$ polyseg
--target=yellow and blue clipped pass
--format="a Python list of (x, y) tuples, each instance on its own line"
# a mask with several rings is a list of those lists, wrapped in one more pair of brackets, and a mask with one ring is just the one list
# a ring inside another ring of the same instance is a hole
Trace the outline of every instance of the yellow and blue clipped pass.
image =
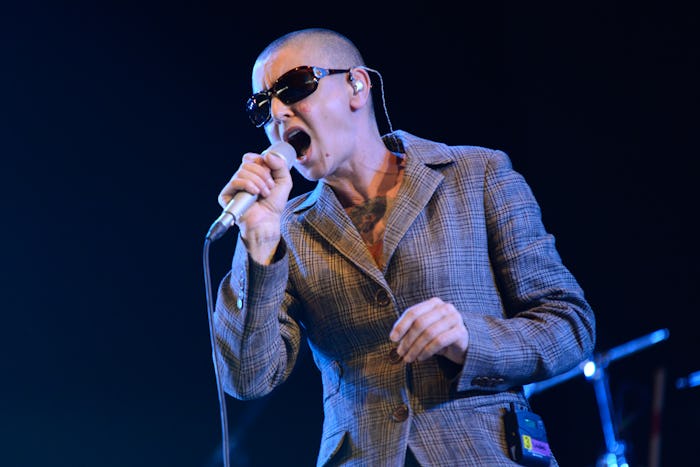
[(516, 410), (512, 403), (510, 409), (504, 416), (507, 441), (511, 458), (516, 462), (522, 465), (530, 467), (546, 467), (550, 465), (551, 453), (547, 439), (543, 421), (537, 414), (524, 410)]

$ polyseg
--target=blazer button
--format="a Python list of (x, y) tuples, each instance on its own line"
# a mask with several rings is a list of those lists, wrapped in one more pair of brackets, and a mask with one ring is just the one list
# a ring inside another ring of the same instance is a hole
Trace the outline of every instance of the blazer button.
[(401, 362), (402, 358), (398, 353), (396, 348), (392, 348), (390, 352), (389, 353), (389, 361), (393, 364), (397, 364)]
[(408, 408), (405, 404), (402, 404), (396, 408), (393, 412), (392, 415), (392, 419), (397, 422), (401, 422), (405, 421), (408, 417), (409, 413), (409, 409)]
[(386, 306), (390, 304), (391, 300), (388, 293), (383, 289), (378, 289), (375, 294), (375, 303), (380, 306)]

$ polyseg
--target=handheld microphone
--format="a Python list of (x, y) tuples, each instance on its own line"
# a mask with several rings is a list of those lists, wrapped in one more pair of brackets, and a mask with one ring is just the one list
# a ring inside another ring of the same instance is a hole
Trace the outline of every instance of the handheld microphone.
[[(226, 206), (221, 214), (211, 226), (206, 236), (206, 238), (212, 241), (216, 240), (225, 234), (232, 224), (235, 224), (242, 215), (256, 202), (258, 195), (254, 195), (244, 191), (239, 191)], [(270, 154), (285, 160), (289, 169), (296, 156), (296, 151), (292, 145), (283, 140), (268, 147), (261, 155)]]

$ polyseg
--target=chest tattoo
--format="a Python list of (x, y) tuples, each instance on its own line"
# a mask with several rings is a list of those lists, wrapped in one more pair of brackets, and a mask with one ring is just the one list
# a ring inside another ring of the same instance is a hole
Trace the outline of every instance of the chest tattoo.
[(380, 196), (368, 200), (361, 204), (348, 209), (347, 213), (357, 228), (365, 242), (370, 246), (382, 240), (384, 230), (386, 223), (386, 217), (388, 209), (388, 201), (386, 196)]

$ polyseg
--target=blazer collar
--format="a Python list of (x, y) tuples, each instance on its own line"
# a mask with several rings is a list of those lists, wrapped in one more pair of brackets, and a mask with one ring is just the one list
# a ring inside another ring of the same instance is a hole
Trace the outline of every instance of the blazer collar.
[(298, 217), (299, 223), (306, 223), (315, 230), (343, 255), (381, 283), (385, 283), (383, 274), (398, 244), (432, 197), (444, 177), (438, 169), (442, 166), (451, 163), (454, 159), (447, 145), (418, 138), (404, 131), (397, 131), (384, 137), (385, 145), (392, 151), (405, 154), (406, 164), (403, 181), (393, 208), (388, 218), (381, 261), (383, 266), (381, 271), (370, 254), (357, 230), (330, 187), (321, 180), (315, 188), (293, 211)]

